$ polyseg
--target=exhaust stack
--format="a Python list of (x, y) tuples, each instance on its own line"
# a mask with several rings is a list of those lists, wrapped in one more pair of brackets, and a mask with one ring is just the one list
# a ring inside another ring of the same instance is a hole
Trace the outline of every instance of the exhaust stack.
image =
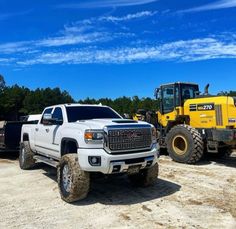
[(209, 95), (209, 88), (210, 84), (207, 84), (204, 90), (204, 95)]

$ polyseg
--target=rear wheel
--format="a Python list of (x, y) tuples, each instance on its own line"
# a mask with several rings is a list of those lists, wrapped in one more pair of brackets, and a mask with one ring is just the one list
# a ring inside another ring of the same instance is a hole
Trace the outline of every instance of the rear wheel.
[(155, 184), (155, 181), (156, 183), (158, 177), (159, 169), (158, 163), (157, 162), (154, 166), (148, 169), (141, 170), (139, 173), (131, 175), (128, 175), (130, 182), (135, 186), (139, 186), (146, 187)]
[(204, 146), (201, 135), (200, 134), (196, 129), (188, 125), (178, 125), (174, 127), (173, 127), (167, 135), (166, 140), (167, 146), (167, 150), (170, 156), (174, 161), (182, 163), (190, 164), (194, 164), (199, 161), (202, 157), (204, 152)]
[(58, 180), (58, 184), (61, 196), (62, 199), (67, 202), (70, 203), (86, 198), (89, 191), (90, 183), (90, 177), (89, 173), (82, 170), (81, 169), (78, 162), (76, 154), (68, 154), (63, 156), (58, 167), (58, 174), (57, 172)]
[(19, 157), (19, 164), (21, 169), (26, 170), (33, 168), (35, 164), (34, 154), (31, 149), (30, 146), (29, 141), (24, 141), (21, 146)]

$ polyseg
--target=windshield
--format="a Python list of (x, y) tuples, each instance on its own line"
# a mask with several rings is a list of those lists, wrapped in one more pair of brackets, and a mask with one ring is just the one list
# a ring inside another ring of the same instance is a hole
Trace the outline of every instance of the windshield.
[(121, 119), (121, 116), (120, 116), (111, 109), (107, 107), (103, 107), (85, 106), (79, 106), (77, 107), (66, 107), (68, 122), (75, 122), (81, 120), (101, 119)]

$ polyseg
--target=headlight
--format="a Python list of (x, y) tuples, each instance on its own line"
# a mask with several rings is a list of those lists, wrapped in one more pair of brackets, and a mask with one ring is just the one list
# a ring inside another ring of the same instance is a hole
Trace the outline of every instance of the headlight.
[(104, 131), (102, 130), (86, 130), (84, 134), (84, 138), (86, 143), (89, 144), (89, 143), (94, 144), (102, 144), (104, 141)]
[(152, 127), (152, 137), (153, 143), (156, 143), (157, 141), (157, 131), (155, 127)]

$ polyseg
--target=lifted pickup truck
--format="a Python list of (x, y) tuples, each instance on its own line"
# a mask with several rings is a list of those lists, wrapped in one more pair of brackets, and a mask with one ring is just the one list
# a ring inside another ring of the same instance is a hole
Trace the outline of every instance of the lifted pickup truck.
[(107, 174), (126, 173), (133, 184), (145, 186), (151, 185), (157, 180), (158, 174), (158, 146), (156, 140), (156, 131), (154, 127), (147, 123), (124, 119), (116, 112), (107, 106), (97, 105), (66, 104), (49, 107), (45, 109), (42, 115), (42, 119), (35, 125), (23, 125), (21, 137), (21, 148), (19, 160), (21, 169), (30, 169), (38, 162), (42, 162), (57, 168), (58, 185), (62, 199), (69, 203), (86, 198), (89, 191), (90, 183), (90, 174), (96, 172)]

